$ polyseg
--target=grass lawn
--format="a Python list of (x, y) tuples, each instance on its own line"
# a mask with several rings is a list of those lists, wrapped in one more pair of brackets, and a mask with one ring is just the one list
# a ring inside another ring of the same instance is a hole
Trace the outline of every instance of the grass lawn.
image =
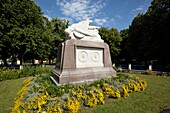
[(16, 96), (18, 91), (22, 88), (23, 82), (25, 79), (28, 79), (26, 78), (19, 78), (21, 79), (8, 80), (0, 82), (0, 113), (10, 113), (11, 110), (14, 104), (14, 99)]
[(106, 104), (102, 105), (99, 105), (94, 108), (86, 108), (80, 111), (82, 113), (122, 113), (159, 113), (164, 109), (170, 109), (170, 77), (155, 76), (147, 75), (138, 75), (142, 78), (146, 79), (148, 84), (148, 85), (145, 91), (137, 93), (131, 93), (130, 96), (125, 99), (114, 100), (112, 99), (106, 101)]
[[(117, 100), (113, 99), (106, 100), (104, 105), (98, 105), (94, 108), (82, 108), (84, 109), (80, 110), (80, 113), (114, 113), (159, 113), (162, 111), (161, 110), (170, 108), (170, 77), (155, 76), (147, 75), (138, 75), (142, 78), (146, 79), (148, 84), (146, 90), (138, 93), (131, 93), (130, 96), (125, 99), (122, 98)], [(21, 79), (9, 80), (8, 80), (0, 82), (0, 113), (9, 113), (11, 109), (14, 104), (14, 97), (16, 97), (17, 93), (22, 86), (24, 80), (28, 78), (19, 78)]]

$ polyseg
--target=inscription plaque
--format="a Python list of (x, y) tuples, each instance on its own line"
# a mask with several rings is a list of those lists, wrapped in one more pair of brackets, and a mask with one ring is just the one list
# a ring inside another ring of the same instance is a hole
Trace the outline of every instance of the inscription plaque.
[(93, 48), (81, 47), (77, 47), (76, 50), (76, 66), (77, 68), (92, 67), (102, 67), (104, 66), (103, 59), (103, 49), (97, 48)]

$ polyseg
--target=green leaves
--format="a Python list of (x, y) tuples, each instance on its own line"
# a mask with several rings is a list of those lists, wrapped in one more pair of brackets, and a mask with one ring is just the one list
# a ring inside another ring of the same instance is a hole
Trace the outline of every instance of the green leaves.
[(170, 16), (170, 1), (168, 0), (153, 0), (153, 1), (151, 4), (151, 5), (145, 14), (138, 14), (134, 19), (130, 27), (129, 28), (128, 45), (129, 51), (133, 57), (139, 61), (139, 62), (152, 63), (155, 61), (160, 64), (169, 64), (170, 62), (169, 58), (170, 56), (168, 53), (168, 52), (170, 48), (169, 44), (170, 42), (169, 34), (170, 30), (170, 22), (169, 24)]
[(1, 11), (0, 18), (0, 47), (0, 52), (2, 55), (0, 56), (0, 60), (1, 58), (5, 60), (11, 56), (12, 56), (14, 60), (17, 56), (20, 60), (22, 59), (26, 60), (35, 59), (43, 60), (43, 59), (47, 58), (50, 53), (51, 46), (54, 39), (54, 37), (52, 33), (52, 25), (51, 27), (49, 20), (44, 17), (43, 16), (40, 7), (36, 5), (34, 1), (30, 0), (14, 0), (16, 1), (10, 0), (6, 0), (4, 1), (0, 1), (0, 13)]
[(109, 45), (112, 58), (112, 61), (116, 59), (115, 57), (118, 56), (118, 55), (120, 51), (120, 43), (122, 40), (122, 38), (119, 33), (117, 29), (113, 28), (110, 29), (106, 28), (101, 28), (100, 30), (99, 28), (99, 33), (101, 37), (104, 41), (105, 42)]

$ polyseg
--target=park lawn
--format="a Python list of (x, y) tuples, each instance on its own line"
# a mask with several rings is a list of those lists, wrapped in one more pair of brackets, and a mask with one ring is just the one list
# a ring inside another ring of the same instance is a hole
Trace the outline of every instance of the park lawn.
[[(130, 113), (160, 113), (161, 110), (170, 108), (170, 77), (157, 76), (145, 75), (138, 75), (142, 78), (146, 79), (148, 84), (147, 88), (144, 91), (136, 93), (131, 93), (129, 97), (125, 98), (126, 99), (122, 98), (117, 100), (113, 99), (110, 99), (106, 100), (104, 105), (98, 105), (94, 108), (84, 108), (78, 112), (83, 113)], [(0, 113), (9, 113), (12, 108), (13, 104), (14, 106), (14, 100), (12, 100), (16, 97), (17, 93), (21, 88), (24, 80), (29, 78), (19, 78), (21, 79), (9, 80), (8, 80), (0, 82)]]
[(111, 99), (105, 101), (107, 102), (103, 105), (98, 105), (94, 108), (85, 108), (81, 110), (80, 109), (80, 113), (120, 113), (159, 113), (164, 109), (170, 109), (170, 77), (159, 76), (143, 75), (139, 75), (139, 77), (146, 79), (148, 84), (147, 88), (144, 91), (136, 93), (131, 93), (130, 96), (125, 99), (123, 98), (117, 100)]
[(22, 78), (18, 79), (9, 80), (1, 81), (0, 84), (0, 113), (10, 113), (11, 110), (14, 104), (14, 99), (16, 96), (19, 90), (22, 88), (23, 82), (25, 79), (29, 79), (27, 78)]

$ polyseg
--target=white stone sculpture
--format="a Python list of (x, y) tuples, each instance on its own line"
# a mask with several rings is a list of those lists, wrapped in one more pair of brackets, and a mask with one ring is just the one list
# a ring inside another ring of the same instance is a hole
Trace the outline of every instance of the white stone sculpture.
[(87, 19), (84, 21), (82, 21), (78, 23), (74, 24), (73, 24), (66, 29), (65, 32), (68, 36), (67, 35), (66, 39), (77, 39), (91, 41), (100, 42), (104, 42), (101, 38), (99, 34), (98, 33), (98, 28), (100, 27), (92, 26), (91, 27), (92, 21), (92, 20)]

